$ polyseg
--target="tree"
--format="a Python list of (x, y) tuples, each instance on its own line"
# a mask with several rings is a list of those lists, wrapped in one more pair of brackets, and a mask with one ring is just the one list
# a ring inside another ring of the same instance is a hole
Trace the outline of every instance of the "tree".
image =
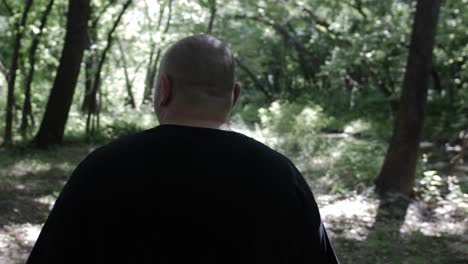
[(13, 110), (15, 103), (15, 99), (14, 92), (16, 79), (21, 46), (21, 42), (24, 34), (24, 30), (27, 20), (30, 9), (33, 3), (33, 0), (27, 0), (20, 20), (16, 27), (15, 41), (14, 41), (12, 61), (11, 61), (8, 78), (8, 89), (6, 113), (6, 121), (4, 138), (4, 142), (7, 146), (12, 143), (13, 116)]
[(28, 116), (30, 119), (32, 124), (34, 125), (34, 117), (32, 112), (31, 95), (31, 88), (34, 76), (35, 70), (36, 55), (41, 37), (44, 31), (47, 21), (49, 15), (52, 9), (53, 3), (54, 5), (54, 0), (49, 0), (49, 1), (42, 15), (39, 28), (38, 33), (34, 35), (31, 46), (29, 50), (29, 61), (30, 67), (26, 77), (25, 86), (24, 92), (25, 92), (22, 111), (22, 117), (21, 124), (20, 128), (22, 132), (25, 132), (28, 126)]
[(431, 76), (432, 62), (432, 53), (434, 45), (438, 16), (440, 8), (440, 0), (418, 0), (417, 3), (408, 58), (403, 82), (402, 93), (398, 112), (396, 118), (393, 134), (382, 169), (375, 182), (378, 193), (396, 192), (405, 195), (411, 195), (414, 184), (416, 167), (418, 158), (419, 146), (424, 120), (427, 101), (427, 96), (428, 88)]
[[(123, 6), (114, 23), (107, 35), (107, 41), (106, 45), (104, 49), (101, 53), (97, 65), (95, 72), (95, 75), (93, 79), (91, 92), (90, 96), (91, 96), (90, 104), (87, 109), (88, 111), (87, 115), (86, 130), (88, 132), (94, 132), (95, 128), (99, 127), (100, 99), (98, 102), (98, 95), (100, 90), (101, 84), (101, 73), (108, 53), (113, 43), (114, 39), (114, 33), (118, 26), (125, 12), (132, 2), (132, 0), (127, 0)], [(93, 115), (96, 118), (93, 121)]]
[(45, 147), (54, 144), (58, 144), (62, 143), (65, 127), (67, 120), (79, 74), (84, 51), (88, 44), (87, 27), (90, 9), (90, 0), (80, 0), (82, 1), (69, 0), (68, 5), (67, 22), (65, 40), (59, 65), (52, 89), (47, 104), (46, 110), (39, 130), (34, 140), (34, 144), (39, 147)]
[(88, 35), (90, 44), (84, 56), (85, 64), (85, 91), (81, 108), (82, 112), (90, 112), (90, 108), (93, 100), (97, 100), (95, 94), (92, 94), (93, 88), (94, 78), (96, 74), (96, 70), (100, 55), (97, 47), (99, 43), (98, 36), (98, 26), (102, 18), (107, 11), (115, 2), (115, 0), (111, 0), (105, 5), (97, 12), (95, 12), (96, 7), (91, 4), (90, 11), (90, 21), (88, 24)]
[(217, 10), (217, 5), (216, 0), (207, 0), (206, 2), (204, 1), (200, 1), (200, 4), (203, 6), (207, 6), (209, 9), (210, 13), (209, 20), (206, 32), (208, 34), (212, 34), (214, 22), (216, 16)]
[(125, 54), (125, 51), (121, 42), (118, 38), (117, 41), (118, 46), (119, 50), (120, 56), (120, 61), (122, 65), (124, 72), (125, 81), (125, 85), (127, 93), (126, 101), (125, 103), (131, 106), (132, 109), (136, 109), (136, 105), (135, 98), (134, 94), (132, 90), (133, 88), (133, 84), (137, 75), (136, 74), (141, 66), (142, 66), (142, 63), (139, 63), (136, 68), (134, 76), (130, 78), (129, 68), (129, 64), (127, 58)]
[[(156, 43), (152, 39), (150, 50), (150, 55), (149, 62), (147, 66), (147, 72), (145, 80), (145, 87), (143, 97), (143, 103), (152, 101), (152, 93), (156, 80), (157, 70), (162, 51), (161, 43), (156, 52)], [(164, 42), (165, 36), (168, 32), (171, 24), (172, 14), (172, 10), (173, 0), (168, 0), (168, 13), (166, 23), (164, 27), (161, 42)], [(165, 7), (160, 10), (159, 19), (156, 28), (157, 32), (160, 28)]]

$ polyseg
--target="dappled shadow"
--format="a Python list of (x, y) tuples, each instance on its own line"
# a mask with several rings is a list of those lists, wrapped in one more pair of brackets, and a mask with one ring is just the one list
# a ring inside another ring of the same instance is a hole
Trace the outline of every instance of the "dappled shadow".
[[(380, 198), (374, 222), (368, 229), (367, 237), (363, 239), (358, 236), (354, 239), (345, 233), (350, 232), (354, 232), (363, 226), (369, 226), (364, 224), (359, 224), (360, 219), (353, 219), (358, 223), (348, 223), (348, 229), (334, 234), (333, 239), (334, 245), (338, 255), (343, 263), (411, 263), (417, 264), (448, 263), (458, 264), (465, 263), (468, 256), (468, 251), (466, 248), (466, 239), (468, 234), (455, 235), (451, 234), (426, 235), (418, 231), (402, 232), (402, 227), (404, 226), (411, 200), (400, 196)], [(337, 219), (336, 225), (341, 221)]]
[(54, 167), (48, 170), (44, 170), (34, 173), (29, 173), (20, 178), (15, 182), (6, 183), (2, 185), (0, 195), (0, 227), (9, 224), (21, 224), (25, 223), (38, 224), (42, 224), (45, 220), (58, 193), (64, 185), (70, 171)]
[(397, 240), (399, 240), (400, 230), (404, 223), (408, 208), (411, 201), (410, 199), (398, 194), (393, 194), (380, 197), (379, 204), (375, 218), (374, 224), (371, 228), (371, 232), (369, 235), (369, 237), (383, 230), (389, 234)]
[[(463, 227), (464, 222), (448, 216), (447, 220), (441, 217), (437, 210), (429, 212), (426, 204), (420, 201), (410, 200), (403, 197), (388, 197), (380, 199), (368, 194), (348, 198), (330, 203), (322, 207), (321, 211), (336, 252), (342, 263), (413, 263), (417, 264), (436, 263), (465, 263), (468, 258), (468, 250), (466, 246), (468, 239), (468, 229)], [(319, 202), (323, 199), (318, 197)]]
[(0, 263), (24, 263), (40, 231), (42, 225), (45, 221), (60, 191), (74, 168), (93, 148), (92, 146), (68, 146), (60, 148), (54, 148), (47, 150), (38, 150), (20, 147), (13, 149), (0, 148)]
[(434, 236), (428, 236), (418, 232), (414, 232), (407, 234), (402, 234), (399, 238), (398, 243), (395, 243), (390, 234), (383, 231), (362, 241), (349, 238), (342, 236), (336, 236), (332, 237), (335, 250), (342, 264), (343, 263), (382, 264), (398, 264), (402, 263), (413, 264), (438, 264), (442, 263), (459, 264), (465, 263), (468, 256), (466, 248), (466, 243), (461, 240), (459, 236), (450, 235)]

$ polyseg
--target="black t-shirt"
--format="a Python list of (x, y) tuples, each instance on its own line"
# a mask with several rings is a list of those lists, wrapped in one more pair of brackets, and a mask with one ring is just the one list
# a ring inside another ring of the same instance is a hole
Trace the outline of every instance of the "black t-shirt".
[(319, 211), (313, 196), (303, 177), (289, 159), (264, 145), (240, 133), (212, 129), (170, 125), (162, 125), (157, 127), (113, 142), (93, 152), (76, 169), (66, 184), (46, 222), (28, 260), (28, 264), (45, 263), (49, 264), (60, 263), (219, 263), (292, 263), (338, 263), (320, 218)]

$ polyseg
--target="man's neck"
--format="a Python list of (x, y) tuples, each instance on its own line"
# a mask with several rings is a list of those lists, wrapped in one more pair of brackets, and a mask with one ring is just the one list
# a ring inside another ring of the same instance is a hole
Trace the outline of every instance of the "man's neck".
[(176, 118), (178, 119), (170, 118), (172, 119), (168, 119), (162, 120), (160, 121), (160, 125), (174, 125), (185, 126), (196, 127), (207, 128), (223, 130), (232, 131), (228, 123), (229, 122), (225, 122), (206, 120), (200, 120), (188, 119)]

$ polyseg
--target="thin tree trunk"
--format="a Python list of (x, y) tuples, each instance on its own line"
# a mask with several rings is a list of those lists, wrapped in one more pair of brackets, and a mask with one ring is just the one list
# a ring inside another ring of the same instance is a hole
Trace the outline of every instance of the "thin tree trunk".
[(80, 67), (84, 51), (88, 44), (87, 27), (90, 9), (90, 0), (83, 0), (77, 1), (73, 0), (69, 0), (69, 7), (67, 17), (67, 28), (64, 45), (61, 57), (60, 62), (44, 115), (40, 128), (34, 140), (35, 145), (39, 147), (45, 147), (54, 144), (61, 144), (63, 140), (64, 131), (78, 78), (80, 71)]
[(34, 125), (34, 117), (32, 112), (31, 95), (31, 88), (34, 76), (35, 68), (36, 55), (39, 43), (45, 27), (47, 22), (48, 17), (52, 9), (53, 3), (54, 5), (54, 0), (50, 0), (47, 5), (45, 10), (42, 15), (38, 33), (34, 37), (29, 52), (29, 62), (30, 66), (29, 71), (26, 77), (25, 89), (25, 96), (23, 104), (22, 115), (22, 119), (20, 128), (23, 133), (27, 130), (28, 126), (28, 117), (30, 118), (33, 125)]
[[(152, 92), (156, 84), (157, 71), (162, 51), (161, 47), (161, 43), (160, 44), (158, 49), (156, 52), (156, 56), (153, 60), (150, 59), (150, 63), (148, 66), (148, 70), (145, 83), (145, 89), (143, 99), (143, 103), (150, 101), (152, 101)], [(171, 24), (172, 14), (172, 8), (173, 0), (168, 0), (168, 16), (166, 22), (165, 27), (162, 33), (163, 36), (161, 41), (163, 43), (165, 39), (165, 35), (169, 30)], [(157, 30), (159, 30), (161, 20), (159, 20)], [(153, 42), (154, 47), (157, 46)], [(151, 55), (152, 56), (154, 55), (154, 51)]]
[(216, 0), (210, 0), (208, 1), (209, 5), (210, 13), (210, 17), (207, 29), (207, 34), (211, 34), (213, 29), (213, 26), (217, 11), (217, 5)]
[(85, 54), (85, 90), (81, 107), (81, 112), (89, 112), (90, 106), (92, 101), (97, 99), (93, 98), (93, 96), (97, 96), (92, 94), (93, 85), (95, 73), (97, 65), (98, 57), (99, 56), (97, 50), (92, 47), (97, 44), (98, 40), (98, 27), (100, 20), (112, 4), (116, 3), (116, 0), (110, 0), (104, 7), (100, 9), (96, 16), (94, 16), (95, 12), (94, 8), (91, 5), (90, 10), (90, 17), (92, 17), (88, 29), (88, 35), (90, 39), (90, 44), (88, 50)]
[[(111, 29), (107, 35), (107, 43), (104, 49), (100, 55), (100, 58), (98, 63), (93, 81), (93, 85), (91, 94), (91, 98), (90, 107), (88, 110), (88, 121), (90, 118), (90, 116), (94, 115), (98, 116), (100, 111), (100, 101), (99, 92), (101, 84), (101, 72), (105, 61), (107, 56), (107, 54), (111, 47), (114, 39), (114, 33), (118, 26), (125, 12), (132, 2), (132, 0), (128, 0), (123, 6), (121, 11), (118, 15)], [(89, 131), (89, 127), (87, 125), (87, 131)], [(95, 131), (92, 128), (91, 131)]]
[(128, 70), (128, 65), (124, 50), (120, 41), (121, 40), (117, 40), (117, 42), (119, 49), (121, 57), (121, 62), (124, 70), (125, 84), (127, 92), (128, 102), (133, 109), (136, 109), (136, 105), (132, 89), (133, 83), (133, 82), (130, 78)]
[(432, 65), (432, 51), (434, 46), (437, 22), (441, 0), (418, 0), (416, 10), (413, 27), (408, 59), (404, 78), (399, 110), (398, 111), (392, 138), (390, 144), (383, 166), (375, 182), (377, 192), (381, 194), (394, 192), (406, 195), (411, 195), (414, 184), (416, 167), (418, 159), (419, 146), (424, 120), (427, 98), (427, 93), (430, 80)]
[(153, 63), (156, 46), (157, 45), (153, 42), (152, 41), (150, 48), (149, 62), (146, 68), (145, 85), (143, 95), (143, 99), (142, 103), (144, 103), (149, 99), (151, 98), (151, 92), (152, 86), (151, 88), (152, 83), (151, 82), (153, 74)]
[(28, 15), (33, 2), (33, 0), (26, 0), (24, 8), (20, 22), (16, 25), (16, 32), (12, 60), (9, 71), (8, 84), (7, 99), (6, 116), (6, 120), (4, 138), (4, 144), (8, 145), (12, 144), (13, 117), (14, 113), (15, 99), (14, 92), (18, 66), (18, 61), (20, 56), (21, 42), (24, 34), (24, 30), (27, 20)]

